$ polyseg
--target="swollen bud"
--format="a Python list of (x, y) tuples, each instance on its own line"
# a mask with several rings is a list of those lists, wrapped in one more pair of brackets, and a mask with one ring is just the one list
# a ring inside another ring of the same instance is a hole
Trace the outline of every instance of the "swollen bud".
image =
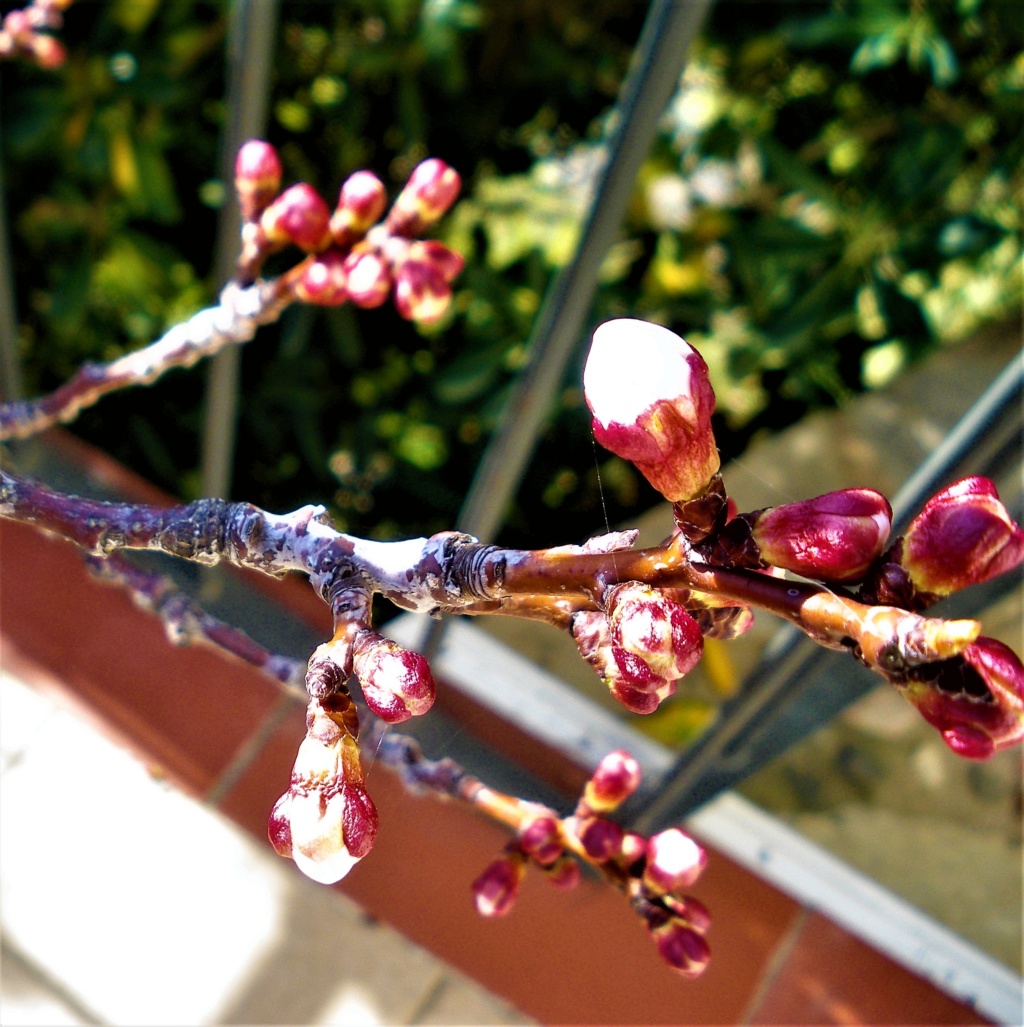
[(518, 895), (525, 872), (525, 857), (521, 852), (510, 851), (489, 865), (473, 883), (471, 887), (477, 912), (482, 916), (492, 918), (501, 917), (510, 912)]
[[(630, 581), (615, 586), (605, 595), (605, 608), (608, 616), (613, 645), (640, 659), (657, 676), (667, 681), (678, 680), (699, 664), (703, 651), (703, 637), (696, 621), (681, 604), (670, 598), (661, 591), (639, 582)], [(616, 652), (616, 658), (621, 666), (622, 658)]]
[(638, 761), (629, 753), (624, 750), (617, 750), (604, 757), (585, 786), (582, 799), (587, 808), (594, 813), (605, 813), (616, 809), (636, 791), (641, 781), (641, 773)]
[(363, 237), (382, 215), (386, 204), (386, 190), (379, 178), (371, 172), (363, 170), (352, 174), (342, 185), (337, 206), (330, 220), (330, 231), (336, 246), (345, 247)]
[(672, 968), (686, 977), (697, 977), (705, 970), (710, 960), (710, 949), (702, 934), (680, 918), (671, 917), (657, 926), (649, 925), (649, 930), (661, 958)]
[(418, 235), (439, 220), (454, 202), (461, 187), (461, 178), (455, 170), (439, 159), (431, 158), (418, 165), (395, 201), (386, 222), (388, 228), (393, 234), (409, 237)]
[(276, 150), (271, 144), (261, 140), (249, 140), (239, 149), (235, 164), (235, 186), (243, 220), (248, 222), (256, 218), (279, 192), (282, 175), (282, 166)]
[(299, 300), (316, 305), (325, 306), (337, 306), (342, 304), (348, 299), (347, 282), (344, 256), (337, 250), (329, 249), (307, 263), (294, 285), (294, 293)]
[(981, 583), (1015, 568), (1024, 560), (1024, 533), (1012, 519), (999, 499), (995, 485), (988, 478), (970, 477), (956, 482), (931, 498), (907, 529), (899, 561), (918, 590), (943, 596), (973, 584)]
[(269, 242), (282, 246), (290, 243), (307, 252), (319, 252), (331, 242), (329, 230), (330, 213), (325, 202), (313, 187), (303, 182), (287, 189), (263, 210), (260, 220), (262, 231)]
[(370, 309), (378, 307), (386, 301), (393, 283), (390, 267), (380, 254), (365, 243), (356, 244), (345, 260), (344, 269), (347, 279), (347, 291), (353, 303), (361, 308)]
[(884, 549), (891, 526), (892, 510), (886, 498), (872, 489), (858, 488), (841, 490), (803, 501), (769, 508), (753, 516), (752, 536), (759, 548), (761, 558), (771, 565), (814, 579), (832, 582), (850, 582), (860, 579)]
[(649, 892), (656, 895), (676, 892), (695, 883), (707, 863), (707, 853), (680, 829), (672, 828), (655, 835), (647, 841), (647, 860), (642, 879)]
[(436, 688), (426, 659), (419, 654), (403, 648), (397, 643), (369, 630), (358, 633), (353, 650), (353, 670), (362, 687), (363, 697), (372, 712), (387, 723), (394, 724), (425, 713), (431, 708), (436, 695)]
[(960, 756), (973, 759), (987, 759), (998, 751), (1024, 740), (1024, 665), (1011, 649), (999, 641), (981, 636), (951, 659), (932, 665), (935, 674), (897, 686), (928, 722), (938, 729), (947, 745)]
[(394, 279), (394, 304), (399, 314), (405, 319), (421, 324), (435, 324), (445, 315), (451, 300), (451, 289), (441, 271), (431, 263), (406, 258), (397, 268)]
[(702, 494), (721, 465), (710, 422), (716, 402), (705, 362), (683, 339), (664, 327), (633, 319), (619, 319), (604, 323), (595, 330), (584, 373), (585, 398), (593, 417), (594, 436), (601, 445), (635, 465), (655, 489), (673, 504)]

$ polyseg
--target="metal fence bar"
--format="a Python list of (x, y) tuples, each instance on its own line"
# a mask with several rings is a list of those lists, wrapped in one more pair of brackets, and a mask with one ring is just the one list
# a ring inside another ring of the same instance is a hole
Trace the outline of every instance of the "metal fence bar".
[(563, 379), (566, 365), (577, 345), (594, 297), (600, 266), (618, 231), (638, 173), (652, 145), (662, 113), (675, 90), (688, 53), (713, 0), (654, 0), (641, 32), (630, 69), (616, 105), (606, 164), (598, 181), (574, 260), (558, 274), (548, 291), (528, 342), (529, 364), (520, 377), (505, 408), (503, 418), (482, 459), (457, 521), (460, 529), (484, 539), (492, 539), (502, 525), (507, 507), (519, 486)]
[[(228, 31), (228, 90), (226, 100), (228, 118), (221, 143), (220, 178), (227, 186), (233, 181), (235, 154), (246, 139), (262, 135), (265, 128), (279, 0), (233, 0)], [(201, 456), (201, 495), (229, 499), (235, 443), (241, 351), (238, 347), (225, 347), (213, 359), (208, 373)], [(237, 205), (226, 201), (220, 210), (213, 271), (218, 287), (233, 276), (241, 226)]]
[[(735, 699), (725, 704), (717, 722), (678, 758), (654, 794), (631, 809), (633, 827), (645, 833), (681, 819), (704, 802), (733, 785), (780, 754), (878, 684), (878, 678), (851, 660), (842, 660), (808, 640), (798, 629), (788, 626), (778, 631)], [(974, 472), (995, 475), (997, 466), (1018, 468), (1021, 437), (1021, 395), (1024, 388), (1024, 351), (1016, 356), (931, 454), (910, 477), (894, 499), (893, 535), (903, 532), (922, 503), (944, 483), (956, 477), (970, 457)], [(1012, 586), (1012, 576), (1004, 576), (968, 598), (973, 607), (983, 595), (993, 598)], [(990, 455), (978, 465), (979, 450), (985, 448)], [(828, 672), (827, 686), (821, 679)]]

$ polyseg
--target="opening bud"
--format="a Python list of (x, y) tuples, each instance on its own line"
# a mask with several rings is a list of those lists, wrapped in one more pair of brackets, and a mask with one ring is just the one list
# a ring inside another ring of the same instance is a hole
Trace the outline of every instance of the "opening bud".
[(988, 478), (970, 477), (957, 482), (933, 496), (909, 526), (903, 541), (900, 561), (916, 588), (924, 592), (946, 595), (965, 587), (983, 582), (1013, 569), (1024, 561), (1024, 533), (1012, 519), (999, 498), (995, 485)]
[(817, 580), (836, 582), (855, 581), (864, 576), (871, 564), (883, 552), (891, 526), (892, 510), (886, 498), (874, 490), (861, 488), (840, 490), (803, 501), (769, 508), (755, 515), (752, 535), (759, 548), (761, 558), (771, 565)]
[(450, 304), (452, 292), (442, 272), (434, 264), (406, 258), (395, 271), (394, 302), (398, 313), (407, 320), (428, 325), (437, 323), (445, 314)]
[(276, 150), (271, 144), (261, 140), (249, 140), (238, 150), (235, 166), (235, 186), (243, 220), (247, 222), (255, 219), (279, 192), (282, 175), (282, 166)]
[(433, 704), (436, 694), (436, 687), (426, 659), (421, 655), (403, 648), (395, 642), (372, 631), (363, 631), (356, 638), (353, 651), (353, 670), (362, 687), (363, 697), (371, 711), (387, 723), (395, 724), (426, 713)]
[(655, 835), (648, 840), (647, 851), (647, 860), (642, 879), (649, 892), (658, 895), (677, 892), (693, 884), (701, 874), (707, 862), (707, 854), (695, 841), (679, 829), (672, 828)]
[(299, 748), (287, 792), (276, 803), (269, 818), (268, 835), (277, 853), (293, 859), (300, 870), (313, 880), (328, 884), (340, 881), (373, 846), (378, 828), (377, 812), (365, 788), (357, 742), (358, 722), (353, 704), (348, 696), (340, 694), (322, 700), (312, 699), (307, 710), (307, 734)]
[(601, 324), (594, 334), (584, 373), (585, 397), (592, 415), (594, 436), (607, 449), (634, 464), (657, 491), (674, 504), (701, 495), (719, 470), (720, 462), (711, 425), (715, 399), (704, 360), (688, 343), (664, 327), (633, 319), (618, 319)]
[(276, 245), (282, 246), (291, 243), (306, 252), (318, 252), (326, 247), (330, 241), (329, 226), (330, 214), (325, 202), (313, 187), (303, 182), (287, 189), (263, 210), (260, 220), (260, 225), (267, 240)]
[(347, 291), (353, 303), (361, 308), (370, 309), (378, 307), (384, 303), (391, 291), (392, 279), (390, 268), (378, 252), (361, 243), (349, 253), (344, 262), (344, 270), (347, 280)]

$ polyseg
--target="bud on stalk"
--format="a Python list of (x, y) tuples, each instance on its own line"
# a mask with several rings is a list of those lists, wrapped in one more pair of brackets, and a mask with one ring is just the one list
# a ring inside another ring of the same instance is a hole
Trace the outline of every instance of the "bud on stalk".
[(339, 251), (331, 249), (311, 260), (303, 267), (301, 275), (295, 282), (294, 289), (295, 296), (301, 301), (322, 306), (337, 306), (342, 304), (348, 299), (347, 284), (347, 276), (345, 272), (345, 258)]
[(616, 809), (631, 796), (635, 793), (641, 782), (641, 773), (638, 761), (626, 750), (617, 750), (604, 757), (585, 786), (582, 801), (592, 813), (606, 813)]
[(892, 510), (886, 498), (872, 489), (857, 488), (841, 490), (803, 501), (770, 508), (753, 515), (752, 536), (763, 560), (772, 565), (817, 580), (840, 583), (859, 580), (884, 549), (891, 528)]
[(707, 853), (681, 830), (673, 828), (661, 832), (650, 838), (647, 845), (647, 860), (642, 879), (645, 886), (651, 894), (660, 895), (676, 892), (693, 884), (701, 874), (707, 862)]
[(261, 140), (249, 140), (238, 150), (235, 166), (235, 185), (243, 221), (249, 222), (258, 216), (277, 194), (280, 188), (282, 173), (282, 166), (276, 150), (272, 145)]
[(519, 852), (509, 852), (490, 864), (471, 886), (477, 911), (481, 916), (492, 918), (504, 916), (510, 912), (518, 895), (525, 872), (525, 856)]
[(988, 478), (968, 476), (934, 495), (909, 526), (903, 541), (899, 561), (918, 590), (939, 595), (946, 595), (965, 587), (983, 582), (1013, 569), (1024, 561), (1024, 533), (1012, 519), (999, 498), (995, 485)]
[(434, 703), (436, 688), (426, 659), (420, 654), (404, 649), (397, 643), (370, 630), (364, 630), (357, 635), (353, 649), (353, 670), (362, 687), (363, 697), (371, 711), (387, 723), (395, 724), (426, 713)]
[(289, 188), (266, 207), (260, 218), (260, 225), (267, 240), (272, 244), (283, 246), (290, 243), (307, 252), (313, 253), (323, 250), (330, 242), (329, 226), (330, 214), (326, 204), (313, 187), (303, 182)]
[(418, 235), (435, 223), (444, 215), (454, 202), (461, 187), (461, 178), (455, 170), (439, 159), (429, 158), (416, 167), (389, 212), (386, 223), (389, 230), (394, 234), (409, 237)]
[(382, 215), (386, 204), (386, 190), (379, 178), (371, 172), (363, 170), (352, 174), (342, 185), (337, 206), (330, 220), (330, 231), (336, 246), (346, 247), (364, 236)]
[(720, 462), (711, 424), (715, 401), (705, 362), (695, 350), (667, 328), (633, 319), (620, 319), (604, 323), (595, 331), (584, 374), (585, 397), (592, 416), (595, 439), (615, 454), (632, 462), (656, 490), (672, 503), (682, 502), (702, 494), (719, 470)]

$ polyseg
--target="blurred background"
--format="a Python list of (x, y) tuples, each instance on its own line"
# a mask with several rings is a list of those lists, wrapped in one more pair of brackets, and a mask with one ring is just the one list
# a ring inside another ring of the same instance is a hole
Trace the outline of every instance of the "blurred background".
[[(577, 542), (610, 526), (641, 521), (660, 499), (630, 465), (594, 447), (579, 380), (590, 327), (611, 316), (638, 316), (670, 325), (702, 351), (717, 392), (716, 436), (739, 496), (746, 478), (758, 507), (845, 485), (883, 485), (846, 472), (892, 458), (883, 486), (896, 488), (952, 423), (930, 418), (912, 457), (894, 444), (922, 403), (930, 417), (963, 389), (976, 396), (1020, 343), (1024, 29), (1017, 0), (717, 1), (711, 8), (636, 181), (622, 226), (601, 267), (597, 294), (522, 482), (493, 541), (532, 547)], [(613, 110), (649, 7), (635, 0), (347, 0), (343, 3), (282, 1), (276, 8), (265, 136), (280, 148), (287, 183), (305, 179), (331, 199), (348, 173), (369, 167), (396, 193), (421, 159), (438, 156), (461, 172), (465, 189), (438, 233), (467, 259), (448, 318), (428, 330), (404, 322), (391, 310), (293, 308), (240, 351), (240, 404), (229, 494), (276, 511), (323, 502), (342, 531), (393, 539), (451, 528), (530, 357), (529, 341), (551, 281), (573, 258), (615, 127)], [(234, 191), (218, 174), (230, 114), (225, 56), (231, 25), (230, 5), (199, 0), (78, 0), (65, 15), (66, 65), (46, 73), (21, 63), (0, 69), (0, 142), (15, 299), (20, 390), (30, 396), (60, 385), (85, 360), (108, 360), (144, 345), (215, 298), (221, 285), (213, 241)], [(1012, 755), (983, 766), (961, 764), (886, 690), (743, 784), (746, 796), (953, 927), (1006, 966), (1020, 968), (1020, 759)], [(203, 367), (106, 398), (70, 428), (164, 490), (188, 500), (200, 496), (209, 375)], [(657, 717), (628, 720), (665, 746), (681, 750), (709, 726), (769, 637), (755, 634), (749, 657), (709, 649), (700, 678)], [(577, 656), (561, 663), (549, 633), (538, 643), (514, 633), (501, 636), (619, 715)], [(1020, 650), (1020, 593), (997, 608), (993, 632)]]

